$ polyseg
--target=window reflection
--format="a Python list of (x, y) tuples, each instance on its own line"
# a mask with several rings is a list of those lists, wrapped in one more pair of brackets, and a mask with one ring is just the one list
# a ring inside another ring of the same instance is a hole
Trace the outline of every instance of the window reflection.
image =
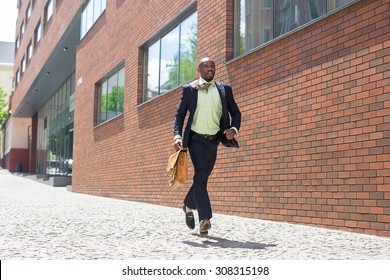
[(100, 105), (101, 110), (100, 117), (101, 115), (100, 122), (103, 122), (107, 120), (107, 99), (108, 101), (107, 94), (108, 94), (107, 87), (108, 82), (107, 81), (103, 83), (101, 89), (101, 95), (100, 99), (101, 107)]
[(332, 10), (343, 6), (351, 2), (351, 0), (329, 0), (329, 6), (330, 10)]
[(84, 6), (82, 11), (81, 18), (81, 26), (80, 33), (82, 39), (97, 20), (104, 11), (106, 8), (106, 0), (89, 0)]
[(174, 88), (178, 85), (178, 72), (179, 50), (179, 27), (177, 27), (161, 39), (161, 49), (160, 72), (160, 94), (166, 93)]
[(39, 21), (35, 30), (34, 39), (35, 37), (35, 44), (36, 44), (40, 41), (41, 37), (41, 25), (40, 21)]
[(99, 115), (97, 123), (101, 123), (113, 118), (122, 113), (123, 113), (124, 103), (124, 91), (125, 75), (125, 71), (124, 67), (120, 67), (120, 69), (116, 72), (103, 81), (100, 85), (98, 83), (98, 101), (100, 110)]
[(180, 79), (178, 83), (181, 84), (185, 83), (196, 77), (196, 61), (197, 39), (197, 18), (196, 20), (197, 14), (195, 13), (190, 16), (190, 17), (183, 21), (181, 26), (180, 41), (180, 73), (179, 75)]
[(30, 41), (27, 48), (27, 59), (29, 62), (32, 57), (33, 50), (32, 41)]
[(314, 20), (337, 8), (339, 8), (356, 0), (276, 0), (272, 1), (268, 0), (236, 0), (236, 16), (235, 31), (237, 35), (235, 41), (235, 54), (238, 55), (246, 52), (297, 28)]
[(72, 74), (57, 90), (52, 97), (42, 108), (38, 113), (37, 153), (37, 157), (36, 170), (37, 174), (60, 175), (68, 175), (72, 174), (73, 162), (73, 130), (74, 108), (72, 101), (74, 98), (74, 88), (71, 83), (74, 83), (74, 74)]
[(147, 82), (148, 86), (147, 87), (147, 99), (149, 99), (153, 98), (158, 95), (159, 91), (159, 71), (160, 67), (159, 65), (160, 41), (157, 42), (148, 48), (148, 61), (147, 74), (148, 72)]
[(46, 23), (49, 22), (53, 14), (53, 1), (51, 0), (49, 0), (46, 5), (45, 9), (46, 17)]
[(325, 14), (326, 12), (326, 1), (320, 0), (275, 0), (275, 37), (282, 35), (292, 30)]
[(196, 77), (196, 60), (197, 38), (197, 13), (195, 12), (190, 16), (176, 26), (168, 33), (156, 42), (150, 45), (146, 51), (146, 59), (144, 67), (146, 73), (144, 82), (147, 86), (144, 92), (143, 100), (146, 101), (160, 95), (170, 91), (178, 86), (182, 83), (186, 82)]

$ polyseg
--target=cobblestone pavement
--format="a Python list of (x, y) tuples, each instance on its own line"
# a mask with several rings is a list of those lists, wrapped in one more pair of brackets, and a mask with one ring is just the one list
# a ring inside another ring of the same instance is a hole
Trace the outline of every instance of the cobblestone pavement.
[(189, 231), (184, 222), (184, 215), (181, 209), (93, 196), (69, 192), (64, 188), (52, 187), (24, 177), (12, 175), (6, 170), (0, 170), (0, 260), (37, 259), (63, 260), (67, 259), (88, 260), (162, 259), (167, 260), (207, 259), (230, 260), (240, 259), (297, 260), (330, 260), (334, 259), (353, 260), (390, 260), (390, 238), (383, 238), (372, 236), (291, 224), (216, 214), (212, 220), (212, 227), (209, 238), (202, 238), (197, 235), (198, 227)]

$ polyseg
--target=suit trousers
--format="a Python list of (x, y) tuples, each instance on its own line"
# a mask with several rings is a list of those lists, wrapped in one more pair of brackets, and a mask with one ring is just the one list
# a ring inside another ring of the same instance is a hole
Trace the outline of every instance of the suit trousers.
[(200, 222), (204, 219), (209, 219), (212, 217), (212, 213), (210, 201), (207, 189), (207, 185), (208, 179), (214, 167), (217, 156), (217, 150), (219, 143), (219, 139), (213, 140), (209, 140), (196, 135), (191, 135), (190, 137), (188, 146), (194, 169), (193, 183), (184, 200), (184, 205), (193, 209), (197, 209)]

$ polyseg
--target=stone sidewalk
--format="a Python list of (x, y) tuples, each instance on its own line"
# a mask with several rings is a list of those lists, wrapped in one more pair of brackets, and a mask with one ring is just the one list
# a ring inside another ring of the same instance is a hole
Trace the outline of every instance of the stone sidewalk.
[(10, 174), (7, 170), (0, 170), (0, 260), (38, 259), (61, 260), (73, 259), (78, 260), (124, 260), (133, 259), (186, 260), (190, 259), (237, 260), (241, 259), (265, 260), (390, 260), (390, 238), (383, 238), (372, 236), (291, 224), (216, 214), (212, 220), (212, 227), (209, 238), (202, 238), (197, 235), (198, 228), (192, 231), (187, 228), (184, 222), (184, 215), (181, 209), (93, 196), (69, 192), (64, 188), (56, 188), (28, 179)]

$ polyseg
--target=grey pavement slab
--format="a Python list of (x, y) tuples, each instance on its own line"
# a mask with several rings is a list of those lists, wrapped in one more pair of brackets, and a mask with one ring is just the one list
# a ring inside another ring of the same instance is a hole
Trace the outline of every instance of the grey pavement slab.
[(214, 214), (209, 238), (198, 237), (198, 227), (191, 231), (186, 227), (182, 209), (94, 196), (70, 192), (65, 188), (52, 187), (33, 180), (11, 174), (6, 170), (0, 170), (0, 260), (38, 259), (55, 260), (125, 260), (129, 259), (188, 260), (193, 259), (240, 260), (244, 259), (257, 260), (390, 260), (390, 238), (386, 238), (299, 225), (238, 217), (219, 214)]

